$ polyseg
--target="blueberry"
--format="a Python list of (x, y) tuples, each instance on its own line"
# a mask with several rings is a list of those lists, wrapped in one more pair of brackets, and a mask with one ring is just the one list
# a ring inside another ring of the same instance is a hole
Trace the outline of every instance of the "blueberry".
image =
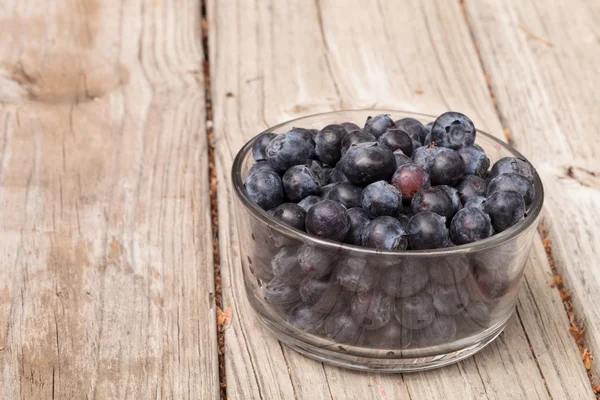
[(347, 208), (360, 207), (361, 203), (361, 197), (363, 189), (348, 182), (341, 182), (333, 184), (331, 187), (323, 197), (326, 199), (338, 202)]
[(446, 224), (446, 218), (429, 211), (423, 211), (413, 216), (410, 220), (408, 226), (408, 232), (411, 248), (415, 250), (419, 250), (441, 248), (445, 247), (449, 239), (449, 233)]
[(422, 145), (423, 145), (427, 132), (425, 126), (419, 121), (415, 119), (411, 118), (404, 118), (396, 121), (395, 124), (397, 129), (401, 129), (407, 133), (411, 138), (417, 141)]
[(419, 142), (414, 139), (411, 139), (412, 143), (412, 153), (413, 155), (415, 151), (420, 148), (423, 147), (423, 144)]
[(346, 236), (350, 227), (350, 221), (345, 207), (337, 202), (329, 200), (322, 200), (309, 209), (307, 214), (305, 223), (307, 232), (320, 238), (329, 239), (336, 241), (342, 241)]
[(526, 205), (528, 205), (532, 203), (534, 196), (534, 188), (531, 182), (526, 178), (516, 173), (507, 173), (498, 176), (491, 180), (487, 189), (487, 195), (488, 197), (495, 192), (500, 191), (516, 191), (522, 195)]
[(423, 144), (427, 145), (431, 144), (431, 133), (434, 122), (427, 123), (429, 124), (424, 125), (425, 134), (425, 138)]
[(460, 245), (470, 243), (490, 237), (493, 232), (491, 221), (489, 216), (478, 208), (462, 208), (454, 217), (450, 225), (450, 237), (453, 243)]
[(395, 124), (388, 114), (381, 114), (374, 117), (368, 117), (364, 129), (365, 131), (370, 133), (377, 138), (378, 138), (383, 134), (389, 129), (395, 128)]
[(303, 245), (298, 253), (298, 262), (303, 272), (308, 275), (319, 278), (325, 277), (332, 272), (334, 265), (334, 256), (330, 253), (324, 250), (311, 246)]
[[(287, 132), (296, 135), (297, 135), (303, 138), (306, 142), (311, 143), (312, 143), (314, 147), (314, 138), (318, 132), (318, 130), (314, 129), (307, 129), (303, 128), (293, 127), (291, 131)], [(314, 148), (313, 149), (313, 155), (307, 158), (313, 158), (314, 154)]]
[(433, 306), (437, 313), (447, 315), (454, 315), (464, 311), (469, 301), (469, 296), (466, 287), (461, 283), (440, 284), (434, 281), (428, 289), (429, 292), (432, 296)]
[(320, 183), (318, 178), (311, 169), (310, 169), (305, 165), (297, 165), (288, 169), (283, 176), (282, 180), (285, 193), (288, 199), (292, 201), (297, 202), (310, 195), (318, 195), (320, 192)]
[(325, 185), (328, 180), (329, 175), (331, 170), (332, 169), (319, 161), (315, 160), (308, 160), (304, 165), (314, 174), (318, 181), (321, 186)]
[(282, 222), (292, 227), (303, 231), (305, 227), (305, 220), (306, 212), (303, 208), (298, 205), (294, 203), (283, 203), (276, 208), (272, 210), (272, 217), (277, 220)]
[(350, 228), (344, 242), (360, 246), (362, 244), (362, 235), (367, 225), (369, 224), (370, 220), (362, 208), (358, 207), (350, 208), (347, 212), (350, 219)]
[(360, 130), (360, 127), (357, 125), (351, 122), (346, 122), (339, 124), (344, 127), (348, 133), (358, 130)]
[(347, 132), (345, 128), (340, 125), (333, 124), (325, 127), (315, 136), (315, 154), (318, 159), (323, 162), (330, 165), (335, 165), (341, 157), (341, 145), (342, 139), (346, 136)]
[(473, 175), (467, 175), (457, 184), (456, 188), (459, 192), (461, 201), (465, 203), (471, 198), (479, 196), (485, 196), (487, 191), (487, 181), (479, 176)]
[(363, 246), (373, 248), (391, 250), (405, 250), (407, 247), (407, 234), (398, 220), (389, 216), (382, 216), (371, 221), (367, 226), (362, 235), (362, 242)]
[(336, 313), (328, 316), (325, 320), (325, 332), (328, 338), (336, 342), (341, 343), (353, 344), (357, 342), (360, 337), (362, 332), (362, 328), (353, 318), (350, 313), (344, 312), (346, 313)]
[(389, 295), (395, 297), (409, 297), (414, 295), (424, 288), (429, 280), (428, 271), (425, 264), (417, 260), (409, 260), (407, 259), (398, 264), (387, 268), (384, 273), (380, 281), (380, 286), (383, 291)]
[(452, 186), (456, 184), (464, 174), (464, 163), (460, 155), (457, 151), (448, 148), (438, 147), (427, 161), (426, 165), (424, 166), (425, 170), (429, 173), (432, 185), (448, 185)]
[(378, 138), (379, 143), (391, 150), (393, 152), (399, 149), (405, 154), (409, 156), (412, 154), (413, 146), (412, 140), (405, 131), (398, 129), (389, 129)]
[(512, 157), (505, 157), (498, 160), (493, 166), (490, 172), (490, 179), (493, 179), (498, 176), (503, 174), (514, 173), (518, 174), (526, 178), (533, 183), (534, 170), (532, 166), (526, 161), (518, 158)]
[(271, 262), (271, 266), (274, 274), (281, 282), (292, 285), (297, 285), (301, 282), (305, 275), (298, 261), (298, 247), (284, 247), (274, 256)]
[(264, 292), (264, 297), (267, 303), (286, 308), (290, 308), (297, 304), (300, 300), (300, 295), (298, 290), (298, 286), (288, 284), (282, 281), (279, 277), (275, 277), (270, 282), (265, 285)]
[(348, 178), (337, 168), (333, 168), (331, 171), (330, 176), (329, 174), (328, 184), (342, 182), (348, 182)]
[(490, 161), (485, 152), (480, 146), (474, 144), (470, 146), (463, 147), (458, 150), (460, 155), (464, 162), (465, 168), (465, 174), (470, 175), (476, 175), (481, 177), (485, 177), (490, 166)]
[(339, 284), (346, 289), (352, 292), (361, 292), (368, 291), (374, 288), (379, 279), (379, 272), (375, 268), (368, 266), (366, 260), (358, 258), (349, 257), (343, 259), (340, 263), (339, 269), (336, 275), (336, 279)]
[[(267, 225), (267, 235), (265, 239), (268, 246), (275, 249), (279, 249), (286, 246), (297, 246), (297, 241), (293, 238), (289, 236), (281, 234), (279, 231)], [(269, 210), (271, 211), (271, 215), (274, 210)]]
[(287, 313), (287, 322), (298, 329), (312, 333), (318, 333), (322, 331), (324, 323), (325, 316), (315, 311), (305, 304), (298, 304)]
[(273, 133), (262, 133), (256, 137), (253, 143), (252, 150), (252, 154), (255, 161), (266, 160), (266, 155), (265, 150), (270, 141), (277, 135)]
[(396, 217), (396, 218), (400, 223), (402, 227), (405, 231), (407, 231), (409, 222), (411, 217), (405, 214), (401, 214)]
[(509, 290), (511, 282), (510, 278), (506, 270), (502, 268), (490, 268), (481, 263), (476, 262), (471, 279), (467, 279), (465, 283), (469, 292), (470, 297), (480, 301), (488, 302), (494, 305), (494, 301), (504, 296)]
[(470, 301), (465, 310), (459, 316), (455, 317), (464, 324), (474, 330), (479, 330), (487, 328), (490, 324), (491, 320), (490, 310), (488, 306), (484, 302), (476, 301)]
[(456, 337), (457, 331), (457, 325), (453, 316), (437, 315), (429, 325), (417, 333), (417, 340), (419, 347), (426, 347), (451, 343)]
[(306, 160), (314, 157), (314, 143), (310, 137), (310, 132), (306, 131), (308, 135), (308, 140), (303, 131), (292, 131), (278, 135), (270, 141), (265, 150), (267, 160), (277, 172), (282, 173), (292, 166), (303, 164)]
[(249, 171), (248, 176), (260, 171), (266, 171), (276, 173), (276, 172), (267, 161), (263, 160), (255, 163), (253, 165)]
[[(470, 265), (468, 259), (463, 256), (448, 256), (436, 259), (431, 262), (428, 269), (431, 280), (441, 284), (454, 284), (463, 281), (470, 271)], [(451, 247), (455, 246), (453, 243)]]
[(415, 194), (423, 188), (430, 186), (430, 178), (428, 173), (420, 166), (416, 164), (406, 164), (397, 168), (391, 180), (392, 185), (396, 187), (401, 192), (403, 200), (408, 202), (412, 200)]
[(423, 146), (414, 150), (413, 155), (412, 153), (413, 162), (425, 168), (427, 166), (430, 159), (437, 152), (438, 147), (434, 146)]
[(393, 309), (393, 303), (392, 298), (377, 290), (372, 291), (357, 293), (353, 298), (351, 306), (351, 313), (354, 319), (366, 329), (371, 330), (379, 329), (386, 325), (390, 320)]
[(453, 210), (452, 215), (453, 215), (457, 212), (463, 207), (461, 202), (460, 195), (457, 189), (451, 186), (445, 185), (438, 185), (437, 187), (444, 191), (450, 198), (451, 200)]
[(411, 205), (411, 210), (414, 215), (424, 211), (429, 211), (446, 218), (447, 221), (450, 221), (454, 214), (454, 206), (451, 199), (444, 190), (435, 186), (433, 187), (427, 187), (419, 191), (412, 200)]
[(496, 191), (486, 199), (483, 210), (490, 216), (492, 225), (496, 232), (501, 232), (507, 229), (525, 217), (525, 203), (521, 194), (514, 191)]
[(307, 212), (314, 205), (318, 202), (322, 200), (320, 197), (312, 195), (313, 196), (308, 196), (303, 199), (299, 202), (297, 204)]
[(269, 247), (256, 244), (253, 248), (252, 254), (247, 257), (248, 265), (251, 272), (254, 275), (259, 279), (263, 280), (267, 282), (271, 280), (274, 276), (273, 271), (271, 266), (271, 262), (274, 255), (274, 250), (272, 251)]
[(485, 211), (484, 206), (485, 208), (486, 198), (482, 196), (474, 196), (469, 199), (464, 205), (465, 208), (468, 208), (472, 207), (477, 208), (483, 211)]
[(252, 246), (261, 257), (268, 257), (270, 252), (272, 256), (277, 253), (281, 247), (289, 245), (297, 245), (297, 241), (287, 235), (282, 235), (278, 228), (277, 230), (269, 224), (266, 225), (256, 218), (250, 221), (250, 228), (252, 239), (257, 245)]
[(397, 150), (393, 152), (393, 153), (396, 163), (396, 168), (397, 168), (403, 165), (413, 163), (412, 159), (404, 154), (401, 150)]
[(256, 263), (258, 264), (253, 264), (249, 266), (250, 272), (257, 278), (263, 281), (270, 281), (274, 276), (271, 270), (270, 269), (270, 265), (267, 269), (265, 263)]
[(431, 141), (442, 147), (447, 147), (455, 149), (465, 146), (470, 146), (475, 142), (476, 132), (473, 122), (466, 116), (460, 113), (454, 112), (446, 112), (438, 117), (433, 124), (431, 131)]
[(384, 181), (379, 181), (369, 184), (362, 192), (362, 197), (361, 201), (363, 209), (370, 218), (374, 218), (382, 216), (391, 216), (396, 217), (402, 213), (402, 194), (393, 186)]
[(348, 310), (351, 299), (354, 294), (345, 290), (338, 284), (333, 281), (329, 290), (323, 294), (323, 295), (316, 304), (311, 307), (316, 311), (328, 315)]
[(320, 279), (309, 276), (306, 276), (301, 282), (299, 288), (299, 292), (303, 303), (309, 306), (313, 306), (315, 304), (320, 300), (324, 293), (331, 289), (333, 286), (328, 279)]
[(351, 183), (362, 186), (381, 180), (388, 180), (393, 175), (395, 168), (395, 159), (392, 152), (385, 147), (375, 142), (367, 142), (354, 145), (345, 153), (341, 161), (341, 170)]
[(321, 200), (325, 198), (330, 191), (334, 188), (336, 184), (329, 184), (327, 185), (322, 187), (321, 190)]
[(398, 322), (403, 326), (409, 329), (422, 329), (432, 323), (435, 317), (435, 313), (431, 296), (425, 292), (421, 292), (416, 295), (411, 297), (398, 299), (396, 305), (395, 316)]
[(366, 345), (371, 347), (383, 349), (404, 349), (410, 346), (413, 338), (413, 331), (403, 327), (394, 319), (391, 319), (387, 325), (377, 330), (369, 331), (366, 340)]
[(343, 156), (346, 152), (353, 144), (357, 144), (367, 142), (374, 142), (378, 139), (371, 134), (362, 130), (358, 130), (347, 134), (343, 139), (341, 145), (341, 155)]
[(309, 306), (319, 313), (328, 314), (343, 308), (346, 306), (346, 298), (340, 294), (342, 294), (342, 287), (331, 279), (319, 279), (308, 276), (301, 281), (299, 288), (299, 292), (303, 303)]
[(266, 210), (276, 207), (283, 202), (284, 194), (281, 178), (276, 173), (269, 171), (263, 170), (254, 173), (248, 177), (245, 183), (245, 188), (249, 197), (262, 208)]
[[(331, 175), (334, 169), (334, 168), (326, 164), (323, 164), (313, 160), (316, 164), (317, 163), (321, 164), (321, 173), (322, 175), (321, 184), (324, 185), (331, 183), (330, 180)], [(316, 173), (314, 169), (312, 171)]]

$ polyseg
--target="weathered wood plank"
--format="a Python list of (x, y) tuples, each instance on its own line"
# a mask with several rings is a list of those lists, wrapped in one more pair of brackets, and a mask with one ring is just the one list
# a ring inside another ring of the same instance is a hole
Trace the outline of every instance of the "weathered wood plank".
[[(597, 267), (600, 256), (600, 236), (595, 232), (600, 224), (600, 181), (599, 146), (597, 132), (600, 116), (597, 111), (597, 105), (600, 100), (597, 89), (599, 82), (597, 67), (600, 62), (600, 15), (597, 1), (554, 1), (551, 6), (542, 7), (535, 1), (507, 2), (467, 2), (466, 11), (486, 70), (490, 74), (492, 87), (501, 117), (511, 132), (512, 141), (534, 161), (546, 187), (545, 224), (550, 230), (556, 264), (572, 294), (575, 308), (585, 326), (589, 347), (597, 354), (600, 350), (600, 311), (597, 306), (600, 296), (600, 271)], [(596, 376), (600, 376), (600, 367), (595, 362), (594, 371)]]
[[(392, 376), (351, 372), (314, 362), (283, 348), (258, 325), (245, 298), (229, 174), (233, 157), (246, 140), (268, 126), (293, 117), (339, 108), (388, 107), (436, 114), (449, 109), (461, 110), (473, 117), (477, 126), (496, 134), (502, 134), (502, 127), (489, 96), (485, 78), (459, 4), (434, 2), (394, 1), (343, 3), (333, 1), (305, 2), (209, 2), (209, 22), (215, 131), (219, 188), (219, 230), (225, 304), (234, 308), (234, 319), (226, 334), (226, 362), (228, 393), (229, 398), (264, 398), (294, 396), (298, 398), (375, 398), (411, 396), (417, 398), (506, 398), (508, 393), (514, 398), (558, 398), (568, 390), (575, 398), (591, 398), (592, 394), (574, 344), (569, 339), (568, 324), (556, 291), (545, 285), (533, 285), (521, 295), (545, 300), (537, 302), (544, 312), (522, 308), (534, 306), (523, 299), (518, 306), (521, 319), (513, 318), (501, 338), (479, 354), (455, 366), (426, 373)], [(547, 324), (565, 346), (552, 347), (555, 336), (535, 330), (536, 339), (531, 339), (522, 318), (547, 315)], [(544, 259), (532, 258), (530, 269), (537, 269), (535, 276), (550, 273)], [(564, 360), (562, 365), (537, 360), (535, 354), (547, 354), (550, 359)], [(543, 379), (560, 376), (559, 383), (546, 386)], [(573, 371), (572, 376), (562, 369)]]
[(0, 132), (0, 398), (218, 398), (218, 378), (212, 256), (211, 249), (203, 85), (201, 71), (200, 6), (198, 1), (62, 1), (7, 1), (0, 6)]
[[(577, 392), (571, 392), (571, 386), (584, 387), (590, 383), (586, 376), (576, 369), (562, 368), (562, 364), (575, 365), (581, 362), (580, 355), (573, 348), (573, 338), (565, 334), (563, 326), (547, 323), (552, 320), (552, 315), (560, 310), (563, 305), (559, 296), (538, 296), (537, 294), (550, 286), (554, 276), (547, 273), (548, 269), (545, 251), (540, 241), (535, 241), (529, 263), (522, 293), (519, 299), (518, 309), (520, 320), (528, 334), (529, 339), (536, 354), (536, 359), (546, 378), (546, 383), (557, 398), (577, 398)], [(535, 264), (547, 266), (547, 269), (535, 268)], [(547, 348), (558, 348), (558, 351), (552, 351)]]

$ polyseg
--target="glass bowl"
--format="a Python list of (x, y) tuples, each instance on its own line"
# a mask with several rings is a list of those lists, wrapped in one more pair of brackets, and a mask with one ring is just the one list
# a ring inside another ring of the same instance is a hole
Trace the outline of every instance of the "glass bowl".
[[(324, 362), (353, 369), (386, 372), (404, 372), (430, 369), (456, 362), (477, 352), (496, 338), (503, 330), (514, 311), (526, 262), (538, 224), (543, 202), (543, 189), (538, 173), (534, 174), (535, 195), (525, 219), (506, 230), (487, 239), (471, 244), (433, 250), (381, 251), (317, 238), (274, 220), (248, 197), (243, 186), (253, 162), (251, 139), (237, 154), (232, 169), (233, 186), (240, 206), (236, 213), (245, 287), (249, 301), (262, 323), (282, 342), (301, 353)], [(296, 127), (320, 129), (329, 124), (347, 122), (362, 124), (368, 117), (383, 113), (390, 114), (394, 120), (409, 117), (428, 123), (434, 120), (434, 116), (390, 110), (353, 110), (324, 113), (292, 120), (270, 128), (264, 132), (282, 133)], [(477, 131), (476, 143), (484, 148), (492, 164), (500, 158), (508, 156), (524, 158), (520, 153), (488, 134)]]

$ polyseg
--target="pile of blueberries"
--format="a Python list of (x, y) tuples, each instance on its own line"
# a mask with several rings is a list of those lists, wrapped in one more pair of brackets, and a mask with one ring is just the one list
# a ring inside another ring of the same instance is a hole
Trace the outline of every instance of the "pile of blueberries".
[[(329, 125), (320, 130), (297, 128), (283, 134), (263, 133), (254, 140), (252, 152), (255, 161), (244, 184), (248, 196), (274, 219), (316, 237), (377, 249), (394, 250), (425, 250), (466, 244), (482, 240), (507, 229), (524, 218), (534, 196), (533, 169), (526, 161), (511, 157), (499, 159), (490, 170), (490, 161), (483, 149), (475, 143), (476, 132), (473, 122), (466, 115), (448, 111), (426, 126), (411, 117), (393, 121), (387, 113), (368, 118), (363, 128), (349, 122)], [(289, 323), (302, 330), (325, 336), (337, 342), (381, 348), (399, 348), (427, 346), (444, 343), (487, 327), (493, 306), (513, 285), (515, 279), (485, 260), (475, 260), (459, 255), (429, 263), (425, 258), (411, 259), (409, 254), (378, 263), (354, 256), (330, 253), (326, 250), (267, 233), (263, 235), (258, 227), (252, 237), (260, 243), (248, 258), (252, 272), (266, 283), (263, 296), (267, 302), (285, 312)]]

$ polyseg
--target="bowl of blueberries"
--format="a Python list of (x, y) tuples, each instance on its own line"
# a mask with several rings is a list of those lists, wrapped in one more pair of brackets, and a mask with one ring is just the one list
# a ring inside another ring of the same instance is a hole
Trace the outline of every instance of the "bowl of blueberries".
[(543, 185), (534, 168), (519, 152), (492, 136), (476, 129), (470, 118), (455, 111), (436, 116), (389, 110), (352, 110), (318, 114), (289, 121), (265, 130), (246, 144), (237, 155), (232, 170), (232, 182), (240, 207), (236, 213), (246, 294), (260, 321), (283, 343), (312, 358), (343, 367), (386, 372), (407, 372), (441, 367), (474, 354), (499, 336), (513, 312), (543, 203)]

